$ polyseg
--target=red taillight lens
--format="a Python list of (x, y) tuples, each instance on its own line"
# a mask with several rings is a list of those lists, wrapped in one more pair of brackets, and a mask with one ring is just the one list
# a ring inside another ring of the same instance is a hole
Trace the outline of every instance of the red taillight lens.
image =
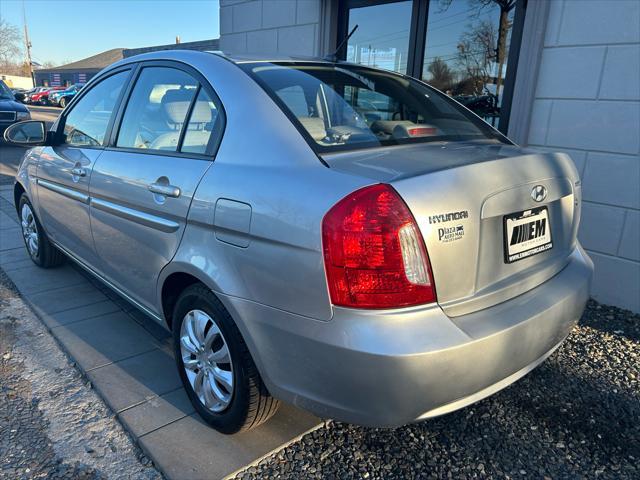
[(322, 226), (325, 266), (332, 303), (336, 305), (355, 308), (393, 308), (427, 303), (436, 301), (435, 290), (430, 272), (427, 253), (417, 225), (409, 209), (392, 187), (383, 183), (358, 190), (338, 202), (324, 217)]
[(432, 136), (436, 134), (437, 132), (436, 128), (432, 127), (415, 127), (413, 128), (409, 128), (407, 129), (408, 135), (412, 137), (427, 136)]

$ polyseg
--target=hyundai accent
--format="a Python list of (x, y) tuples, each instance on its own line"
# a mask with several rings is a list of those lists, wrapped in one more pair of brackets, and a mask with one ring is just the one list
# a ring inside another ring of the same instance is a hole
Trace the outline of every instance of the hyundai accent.
[(493, 394), (525, 375), (557, 349), (580, 317), (587, 301), (593, 265), (576, 238), (581, 210), (581, 183), (569, 156), (521, 148), (451, 98), (417, 80), (388, 71), (321, 59), (258, 59), (203, 52), (167, 51), (127, 58), (103, 70), (76, 95), (48, 132), (41, 121), (15, 124), (4, 135), (10, 143), (35, 147), (27, 152), (16, 176), (15, 200), (27, 250), (36, 264), (47, 269), (70, 257), (172, 332), (176, 363), (189, 398), (201, 416), (220, 432), (233, 433), (259, 425), (273, 415), (282, 400), (321, 416), (368, 426), (393, 427), (451, 412)]

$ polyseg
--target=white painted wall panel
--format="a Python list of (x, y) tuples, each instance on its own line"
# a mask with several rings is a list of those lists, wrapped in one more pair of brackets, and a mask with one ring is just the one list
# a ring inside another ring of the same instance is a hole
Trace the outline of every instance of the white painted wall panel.
[(591, 294), (600, 301), (640, 312), (640, 52), (640, 0), (554, 0), (550, 5), (534, 99), (531, 107), (528, 144), (547, 150), (565, 151), (571, 155), (581, 173), (584, 205), (579, 238), (595, 260), (596, 272)]

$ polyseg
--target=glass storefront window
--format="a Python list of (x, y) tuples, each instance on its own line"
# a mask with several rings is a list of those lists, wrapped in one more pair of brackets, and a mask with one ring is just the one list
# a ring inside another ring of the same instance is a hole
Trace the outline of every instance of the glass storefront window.
[(433, 86), (448, 94), (493, 125), (497, 125), (501, 106), (507, 67), (508, 53), (515, 10), (515, 0), (431, 0), (429, 7), (422, 78)]
[(407, 69), (411, 21), (412, 7), (413, 2), (410, 0), (397, 2), (367, 6), (349, 9), (349, 17), (348, 32), (352, 30), (354, 26), (358, 24), (358, 28), (347, 44), (346, 61), (358, 63), (369, 66), (406, 73)]

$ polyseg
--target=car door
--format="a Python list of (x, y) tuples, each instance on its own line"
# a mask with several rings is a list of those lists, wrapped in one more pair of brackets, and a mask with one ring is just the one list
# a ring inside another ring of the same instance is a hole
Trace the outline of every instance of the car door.
[(79, 100), (58, 122), (56, 145), (43, 148), (37, 172), (37, 184), (39, 213), (45, 229), (53, 240), (83, 262), (93, 266), (97, 261), (90, 228), (89, 207), (89, 184), (93, 167), (97, 158), (102, 154), (109, 129), (131, 73), (131, 69), (123, 69), (114, 72), (93, 85)]
[(110, 145), (96, 163), (91, 180), (91, 221), (96, 250), (101, 260), (102, 270), (107, 279), (139, 303), (152, 310), (155, 303), (156, 284), (159, 273), (175, 254), (185, 228), (188, 211), (197, 185), (213, 160), (213, 154), (222, 133), (223, 117), (218, 101), (210, 86), (193, 70), (169, 62), (159, 63), (142, 64), (137, 73), (137, 78), (119, 115), (119, 129), (113, 133)]

